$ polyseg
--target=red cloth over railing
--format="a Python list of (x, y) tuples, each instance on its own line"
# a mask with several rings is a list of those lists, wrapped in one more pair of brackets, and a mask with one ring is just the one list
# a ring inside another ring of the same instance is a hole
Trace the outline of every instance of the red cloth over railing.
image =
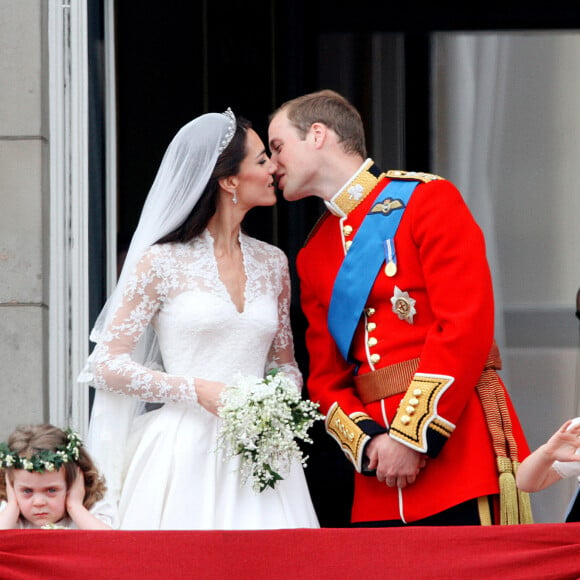
[(249, 579), (377, 579), (389, 578), (430, 579), (580, 579), (580, 523), (481, 527), (437, 527), (252, 531), (140, 531), (9, 530), (0, 532), (0, 580), (20, 580), (61, 578), (69, 580), (118, 579), (129, 580), (186, 578), (242, 580)]

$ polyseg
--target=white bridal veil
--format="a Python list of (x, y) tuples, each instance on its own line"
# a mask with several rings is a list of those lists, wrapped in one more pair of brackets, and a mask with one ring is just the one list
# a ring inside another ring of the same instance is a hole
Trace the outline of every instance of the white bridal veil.
[[(168, 147), (144, 205), (137, 228), (133, 236), (117, 285), (99, 315), (90, 336), (91, 341), (99, 343), (106, 335), (108, 325), (121, 302), (126, 283), (145, 251), (158, 240), (173, 231), (183, 223), (200, 198), (211, 176), (219, 156), (231, 141), (236, 129), (236, 118), (229, 108), (225, 113), (207, 113), (191, 121), (180, 129)], [(131, 421), (145, 407), (143, 403), (134, 398), (97, 389), (93, 406), (86, 446), (106, 479), (110, 500), (117, 503), (121, 489), (124, 454)], [(148, 366), (161, 364), (158, 346), (153, 329), (149, 325), (131, 357), (138, 362)], [(90, 357), (78, 380), (85, 385), (93, 383), (92, 358)]]

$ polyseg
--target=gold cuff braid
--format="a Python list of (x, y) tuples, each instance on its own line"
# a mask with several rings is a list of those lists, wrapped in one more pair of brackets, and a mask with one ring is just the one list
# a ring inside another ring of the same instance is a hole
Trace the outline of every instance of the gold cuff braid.
[(364, 446), (371, 438), (356, 423), (362, 419), (370, 419), (369, 416), (363, 413), (354, 413), (350, 416), (345, 413), (336, 402), (335, 402), (328, 411), (325, 423), (327, 431), (339, 444), (344, 452), (355, 467), (360, 473), (362, 469)]

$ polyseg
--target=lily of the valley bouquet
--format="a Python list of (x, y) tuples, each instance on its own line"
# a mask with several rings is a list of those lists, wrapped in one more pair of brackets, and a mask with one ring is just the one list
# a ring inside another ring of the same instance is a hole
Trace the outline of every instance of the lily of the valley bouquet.
[(218, 413), (223, 421), (218, 436), (218, 449), (223, 449), (227, 457), (240, 456), (240, 468), (242, 483), (251, 480), (254, 491), (262, 492), (269, 487), (274, 488), (277, 482), (283, 479), (283, 475), (288, 473), (291, 463), (296, 459), (305, 467), (307, 459), (303, 454), (296, 440), (299, 439), (307, 443), (312, 442), (308, 432), (315, 421), (324, 418), (317, 409), (319, 404), (303, 399), (292, 381), (282, 372), (275, 369), (267, 374), (264, 379), (253, 376), (239, 376), (235, 385), (226, 387), (221, 396), (221, 406)]

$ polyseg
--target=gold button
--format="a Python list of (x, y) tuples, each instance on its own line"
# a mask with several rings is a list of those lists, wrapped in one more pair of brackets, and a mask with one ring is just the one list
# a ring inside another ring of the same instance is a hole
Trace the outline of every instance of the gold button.
[(374, 315), (376, 311), (374, 308), (370, 307), (369, 306), (366, 310), (366, 313), (369, 317)]
[(378, 340), (374, 337), (370, 337), (367, 343), (369, 347), (371, 347), (375, 346), (378, 342)]
[(413, 395), (416, 397), (420, 396), (422, 394), (422, 390), (418, 388), (415, 388), (413, 391)]
[(403, 415), (401, 418), (401, 422), (405, 425), (407, 425), (410, 423), (411, 419), (408, 415)]
[(343, 228), (343, 233), (345, 236), (349, 236), (351, 235), (353, 230), (352, 226), (348, 225), (345, 225)]
[(345, 247), (346, 251), (348, 251), (352, 243), (352, 241), (348, 241), (345, 243)]
[(409, 404), (415, 407), (419, 404), (419, 402), (417, 398), (412, 398), (409, 400)]
[(412, 415), (415, 411), (415, 408), (412, 406), (407, 406), (405, 410), (408, 415)]
[(380, 356), (380, 355), (375, 353), (371, 355), (370, 359), (373, 364), (375, 364), (379, 362), (381, 357)]
[(369, 322), (367, 325), (367, 331), (369, 332), (373, 332), (376, 328), (376, 324), (372, 322)]

